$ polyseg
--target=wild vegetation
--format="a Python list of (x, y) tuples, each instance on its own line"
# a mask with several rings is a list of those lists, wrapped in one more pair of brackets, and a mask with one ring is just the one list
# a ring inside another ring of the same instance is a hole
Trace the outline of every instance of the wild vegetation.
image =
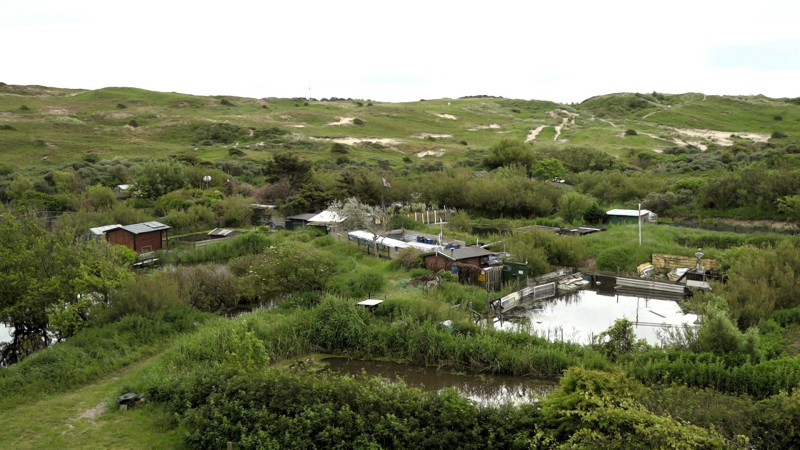
[[(9, 342), (0, 343), (0, 441), (9, 448), (83, 446), (82, 422), (100, 420), (94, 436), (106, 447), (263, 447), (690, 448), (787, 448), (797, 443), (800, 405), (800, 285), (800, 248), (794, 232), (800, 206), (798, 146), (800, 107), (794, 99), (620, 93), (566, 105), (480, 96), (399, 104), (347, 99), (259, 99), (203, 97), (120, 88), (80, 91), (0, 84), (0, 321), (14, 328)], [(357, 247), (313, 229), (291, 232), (253, 226), (253, 204), (274, 204), (277, 215), (315, 212), (332, 205), (368, 230), (388, 227), (369, 220), (388, 206), (391, 227), (440, 233), (409, 217), (424, 210), (447, 211), (446, 236), (473, 242), (481, 240), (525, 263), (531, 276), (567, 266), (630, 275), (655, 252), (690, 256), (698, 247), (720, 263), (724, 282), (713, 283), (714, 295), (699, 295), (682, 307), (703, 317), (701, 325), (668, 332), (659, 348), (636, 340), (631, 323), (622, 319), (585, 346), (476, 325), (473, 315), (486, 313), (486, 290), (422, 268), (419, 252), (406, 251), (390, 262), (364, 253)], [(453, 390), (432, 392), (368, 377), (331, 376), (314, 370), (321, 355), (391, 360), (456, 372), (560, 378), (560, 386), (539, 403), (480, 408)], [(135, 253), (85, 237), (89, 227), (156, 219), (171, 226), (172, 243), (219, 226), (238, 228), (244, 235), (200, 247), (176, 246), (157, 255), (165, 267), (132, 272)], [(608, 208), (636, 208), (640, 203), (667, 224), (646, 226), (639, 246), (636, 225), (603, 224)], [(564, 238), (529, 226), (563, 227), (596, 223), (607, 232)], [(138, 411), (112, 411), (114, 396), (130, 391), (144, 394), (149, 402)], [(41, 406), (63, 404), (79, 396), (103, 399), (93, 414)], [(23, 421), (29, 407), (38, 409), (47, 430)], [(354, 305), (367, 296), (386, 300), (372, 312)], [(115, 430), (137, 431), (119, 441)]]

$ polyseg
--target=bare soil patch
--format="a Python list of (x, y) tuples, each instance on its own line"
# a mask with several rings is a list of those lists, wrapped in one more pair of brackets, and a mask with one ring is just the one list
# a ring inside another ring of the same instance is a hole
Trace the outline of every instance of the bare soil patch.
[(441, 157), (447, 151), (444, 149), (436, 149), (434, 150), (425, 150), (417, 153), (416, 156), (420, 158), (425, 158), (423, 157), (430, 156)]
[(331, 126), (352, 125), (354, 124), (355, 117), (342, 117), (336, 122), (332, 122), (325, 125)]
[(92, 408), (88, 409), (81, 414), (78, 418), (93, 420), (105, 413), (107, 410), (107, 404), (105, 401), (99, 403)]

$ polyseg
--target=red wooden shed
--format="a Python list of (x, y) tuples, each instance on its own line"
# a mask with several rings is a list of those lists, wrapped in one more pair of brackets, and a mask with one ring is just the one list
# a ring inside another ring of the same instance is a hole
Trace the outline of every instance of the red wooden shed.
[(169, 248), (166, 244), (168, 235), (168, 231), (171, 227), (156, 221), (120, 226), (105, 231), (106, 239), (109, 244), (115, 245), (123, 245), (137, 252), (146, 252), (158, 250), (164, 248)]

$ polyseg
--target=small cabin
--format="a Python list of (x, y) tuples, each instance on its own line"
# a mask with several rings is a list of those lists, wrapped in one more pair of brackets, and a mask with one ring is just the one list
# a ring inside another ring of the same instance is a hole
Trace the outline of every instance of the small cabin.
[(626, 209), (613, 209), (606, 212), (606, 215), (609, 223), (618, 224), (637, 224), (640, 217), (642, 224), (651, 223), (657, 223), (657, 214), (645, 209), (640, 210)]
[(458, 262), (464, 264), (468, 264), (479, 267), (488, 266), (490, 257), (495, 253), (479, 247), (471, 246), (465, 247), (444, 249), (422, 255), (425, 266), (430, 270), (437, 271), (446, 269), (452, 265), (451, 262)]
[(169, 226), (159, 222), (153, 221), (149, 222), (127, 225), (121, 225), (105, 230), (106, 239), (109, 244), (116, 245), (123, 245), (139, 253), (158, 250), (163, 248), (167, 248), (166, 241), (167, 242)]

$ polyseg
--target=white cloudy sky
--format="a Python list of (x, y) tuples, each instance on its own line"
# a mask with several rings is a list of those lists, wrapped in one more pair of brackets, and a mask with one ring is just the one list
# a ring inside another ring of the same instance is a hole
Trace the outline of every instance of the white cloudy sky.
[(696, 92), (737, 95), (762, 94), (774, 97), (800, 97), (800, 1), (607, 0), (491, 1), (238, 1), (0, 0), (0, 81), (11, 84), (37, 84), (59, 87), (94, 89), (109, 86), (127, 86), (204, 95), (234, 95), (252, 97), (348, 97), (390, 101), (403, 101), (482, 94), (577, 103), (591, 96), (617, 92)]

